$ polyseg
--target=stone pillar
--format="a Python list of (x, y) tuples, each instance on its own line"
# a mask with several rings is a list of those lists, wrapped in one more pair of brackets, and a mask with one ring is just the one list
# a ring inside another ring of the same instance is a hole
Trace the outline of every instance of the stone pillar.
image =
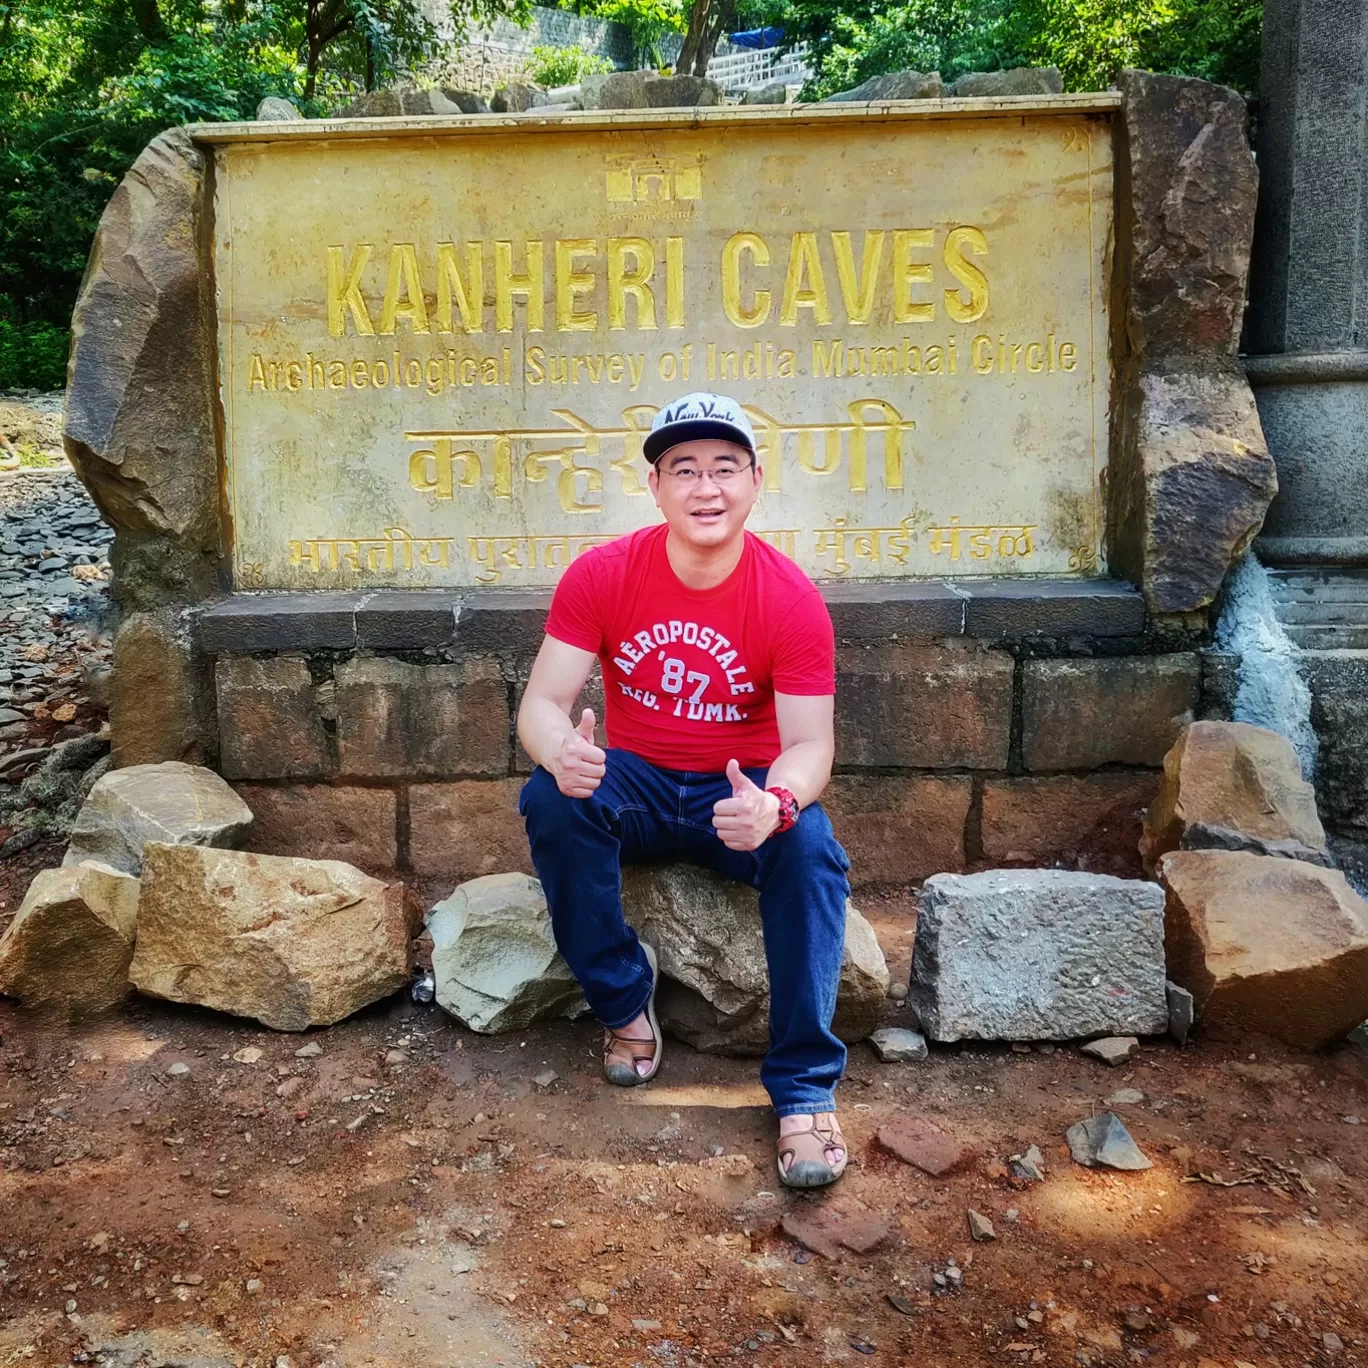
[(1270, 451), (1276, 461), (1281, 492), (1272, 505), (1256, 549), (1271, 563), (1368, 564), (1368, 0), (1265, 0), (1259, 131), (1260, 196), (1252, 264), (1246, 365)]

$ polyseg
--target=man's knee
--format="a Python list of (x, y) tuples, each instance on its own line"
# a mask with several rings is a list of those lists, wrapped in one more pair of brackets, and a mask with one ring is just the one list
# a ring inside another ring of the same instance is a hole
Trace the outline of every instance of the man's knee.
[(569, 814), (569, 805), (574, 801), (561, 792), (554, 778), (544, 768), (536, 767), (524, 785), (520, 795), (518, 809), (530, 828), (560, 825)]
[(821, 805), (814, 803), (800, 812), (797, 824), (780, 838), (779, 849), (785, 859), (798, 862), (806, 866), (826, 866), (845, 874), (849, 867), (848, 859), (835, 834), (828, 817)]

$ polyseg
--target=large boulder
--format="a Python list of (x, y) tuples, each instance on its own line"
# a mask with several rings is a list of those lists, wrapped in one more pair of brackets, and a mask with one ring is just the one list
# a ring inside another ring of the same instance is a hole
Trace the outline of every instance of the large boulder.
[(429, 911), (425, 921), (433, 941), (432, 963), (438, 1003), (470, 1029), (487, 1034), (518, 1029), (555, 1017), (575, 1017), (588, 1010), (580, 988), (557, 951), (541, 883), (526, 874), (508, 873), (480, 877), (462, 884)]
[(259, 102), (255, 115), (255, 121), (270, 122), (299, 121), (303, 116), (292, 102), (282, 97), (268, 95)]
[(106, 520), (115, 528), (116, 596), (125, 612), (201, 600), (217, 592), (221, 553), (213, 280), (202, 262), (207, 221), (204, 191), (205, 156), (183, 129), (171, 129), (155, 138), (139, 156), (103, 210), (73, 314), (63, 435), (66, 453)]
[(1186, 727), (1164, 759), (1164, 779), (1146, 818), (1140, 849), (1147, 869), (1152, 873), (1160, 856), (1172, 850), (1216, 849), (1243, 850), (1328, 865), (1330, 861), (1312, 786), (1303, 779), (1299, 762), (1290, 742), (1273, 731), (1243, 723), (1201, 720)]
[(1057, 67), (1037, 68), (1022, 67), (999, 71), (966, 73), (957, 79), (948, 92), (959, 98), (970, 97), (1008, 97), (1054, 95), (1062, 93), (1062, 76)]
[[(754, 890), (691, 865), (625, 869), (623, 877), (623, 906), (628, 921), (656, 951), (663, 980), (657, 1000), (657, 1012), (663, 1029), (705, 1052), (732, 1055), (762, 1055), (768, 1047), (769, 986), (761, 920)], [(833, 1029), (846, 1042), (863, 1039), (877, 1026), (889, 983), (888, 970), (874, 933), (865, 918), (848, 902), (845, 947)]]
[(34, 878), (20, 907), (0, 941), (0, 993), (15, 997), (28, 1007), (55, 1008), (74, 1016), (97, 1013), (115, 1007), (129, 993), (128, 970), (133, 952), (138, 916), (139, 880), (107, 866), (89, 862), (70, 868), (43, 870)]
[(409, 942), (401, 884), (386, 885), (341, 862), (260, 855), (188, 845), (152, 843), (145, 847), (137, 942), (128, 977), (141, 993), (256, 1019), (274, 1029), (296, 1031), (335, 1022), (406, 985), (409, 975)]
[(149, 842), (182, 845), (232, 847), (240, 841), (253, 819), (250, 810), (227, 783), (211, 770), (170, 760), (159, 764), (137, 765), (107, 773), (95, 783), (76, 819), (63, 867), (94, 859), (136, 876), (140, 872), (144, 845)]
[(905, 70), (872, 77), (855, 88), (828, 96), (823, 102), (857, 102), (936, 98), (942, 98), (946, 92), (939, 71), (925, 74), (911, 70)]
[(456, 111), (466, 114), (481, 114), (490, 112), (491, 106), (478, 93), (463, 88), (451, 87), (443, 87), (440, 93)]
[(1118, 169), (1117, 258), (1123, 265), (1118, 325), (1114, 330), (1117, 403), (1113, 426), (1117, 447), (1108, 478), (1108, 536), (1111, 569), (1140, 585), (1152, 614), (1191, 613), (1213, 602), (1231, 562), (1242, 554), (1258, 531), (1278, 484), (1249, 386), (1237, 360), (1258, 184), (1244, 99), (1235, 91), (1194, 79), (1129, 70), (1120, 73), (1127, 164)]
[(587, 110), (643, 109), (648, 107), (646, 93), (647, 71), (619, 71), (588, 76), (582, 82), (582, 106)]
[(778, 81), (744, 91), (741, 101), (742, 106), (765, 105), (783, 105), (788, 103), (788, 87), (786, 83)]
[(536, 88), (520, 82), (511, 82), (493, 93), (490, 103), (491, 110), (496, 113), (522, 113), (532, 108), (535, 104)]
[(1316, 1049), (1344, 1036), (1368, 1015), (1368, 904), (1357, 895), (1340, 872), (1302, 862), (1242, 852), (1178, 851), (1163, 855), (1157, 869), (1167, 893), (1166, 938), (1170, 978), (1194, 994), (1199, 1022), (1219, 1031), (1259, 1032), (1303, 1049)]
[(447, 116), (463, 113), (486, 113), (490, 108), (477, 94), (457, 88), (417, 88), (410, 85), (369, 91), (340, 110), (338, 117), (355, 118), (378, 118), (441, 115)]
[(1099, 1035), (1158, 1034), (1167, 1028), (1163, 934), (1164, 892), (1156, 884), (1060, 870), (998, 870), (970, 875), (939, 874), (928, 879), (921, 890), (909, 998), (931, 1040), (1060, 1040)]
[(710, 107), (723, 105), (724, 99), (720, 86), (712, 80), (688, 74), (672, 75), (645, 81), (644, 92), (647, 106), (653, 108)]

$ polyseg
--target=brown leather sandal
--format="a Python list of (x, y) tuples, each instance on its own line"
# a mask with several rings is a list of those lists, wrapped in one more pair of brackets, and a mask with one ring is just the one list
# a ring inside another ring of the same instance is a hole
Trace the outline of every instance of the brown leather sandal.
[[(810, 1127), (778, 1137), (777, 1173), (781, 1183), (792, 1188), (813, 1188), (833, 1184), (844, 1173), (849, 1157), (849, 1151), (838, 1123), (827, 1125), (817, 1122), (815, 1115)], [(827, 1148), (839, 1148), (842, 1152), (840, 1159), (833, 1163), (826, 1159)]]
[[(612, 1084), (625, 1087), (636, 1086), (649, 1081), (658, 1072), (663, 1052), (663, 1041), (654, 1009), (654, 1001), (659, 978), (656, 956), (651, 946), (641, 943), (652, 972), (652, 991), (644, 1009), (653, 1035), (653, 1040), (640, 1040), (626, 1037), (611, 1029), (605, 1028), (602, 1065), (604, 1077)], [(637, 1063), (648, 1059), (652, 1064), (646, 1073), (638, 1072)], [(621, 1057), (621, 1049), (627, 1050), (629, 1058), (625, 1060)]]

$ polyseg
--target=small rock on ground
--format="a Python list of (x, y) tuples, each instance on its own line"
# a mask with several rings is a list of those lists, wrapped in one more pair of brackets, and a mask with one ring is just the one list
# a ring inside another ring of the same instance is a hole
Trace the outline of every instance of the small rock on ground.
[(1008, 1160), (1012, 1176), (1034, 1182), (1043, 1182), (1045, 1178), (1043, 1155), (1037, 1146), (1033, 1144), (1024, 1153), (1010, 1156)]
[(1168, 1031), (1181, 1047), (1186, 1044), (1195, 1021), (1195, 999), (1190, 991), (1171, 981), (1166, 981), (1166, 990), (1168, 1013)]
[(880, 1029), (872, 1033), (868, 1040), (882, 1062), (919, 1062), (928, 1059), (928, 1047), (925, 1039), (920, 1033), (906, 1028), (895, 1027)]
[(1125, 1088), (1116, 1091), (1105, 1100), (1109, 1106), (1122, 1105), (1138, 1105), (1145, 1100), (1145, 1093), (1139, 1089)]
[(1114, 1067), (1129, 1062), (1139, 1050), (1139, 1040), (1134, 1037), (1107, 1037), (1084, 1045), (1081, 1052)]
[(899, 1158), (932, 1176), (941, 1177), (968, 1166), (976, 1158), (975, 1151), (924, 1118), (902, 1117), (881, 1127), (876, 1135), (880, 1144)]
[(995, 1231), (991, 1220), (971, 1208), (967, 1213), (967, 1222), (972, 1239), (977, 1242), (988, 1242), (996, 1239)]
[(1122, 1122), (1114, 1113), (1105, 1112), (1078, 1122), (1067, 1130), (1066, 1137), (1072, 1156), (1076, 1162), (1085, 1167), (1108, 1167), (1125, 1171), (1150, 1169), (1153, 1165), (1140, 1150)]

